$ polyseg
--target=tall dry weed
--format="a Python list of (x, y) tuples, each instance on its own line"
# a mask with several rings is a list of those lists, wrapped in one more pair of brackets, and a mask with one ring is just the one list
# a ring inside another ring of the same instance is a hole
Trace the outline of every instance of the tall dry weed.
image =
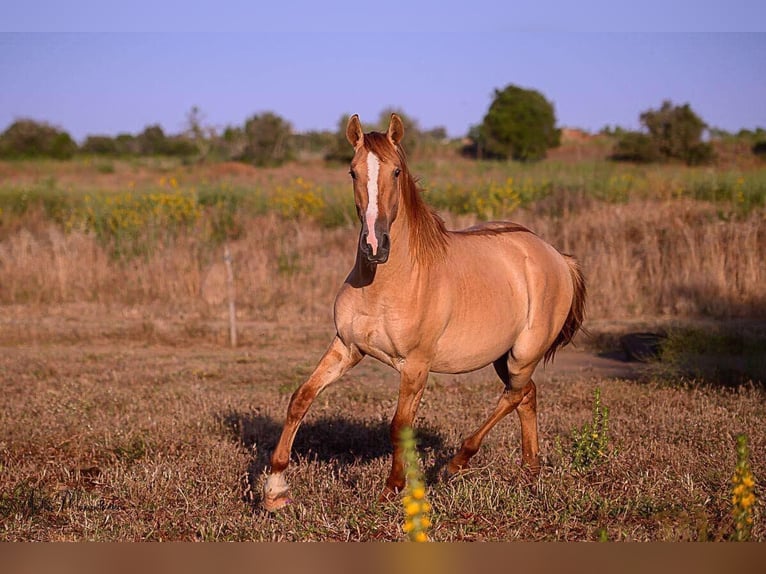
[[(766, 281), (766, 231), (760, 211), (741, 218), (722, 219), (710, 204), (685, 200), (665, 201), (635, 201), (619, 204), (591, 203), (572, 210), (565, 217), (518, 211), (514, 217), (563, 251), (575, 255), (583, 264), (589, 291), (589, 318), (594, 319), (617, 319), (664, 315), (683, 316), (761, 316), (766, 314), (766, 294), (762, 287)], [(0, 242), (0, 303), (7, 304), (26, 303), (43, 304), (84, 301), (118, 305), (155, 305), (168, 310), (215, 314), (224, 311), (223, 247), (210, 244), (188, 231), (142, 256), (117, 261), (94, 237), (81, 232), (63, 233), (54, 225), (34, 233), (22, 228)], [(282, 219), (273, 215), (244, 217), (242, 237), (230, 243), (234, 264), (238, 308), (240, 312), (265, 320), (330, 320), (332, 298), (352, 265), (357, 231), (351, 227), (327, 229), (312, 221)], [(473, 223), (471, 216), (447, 217), (454, 227)]]

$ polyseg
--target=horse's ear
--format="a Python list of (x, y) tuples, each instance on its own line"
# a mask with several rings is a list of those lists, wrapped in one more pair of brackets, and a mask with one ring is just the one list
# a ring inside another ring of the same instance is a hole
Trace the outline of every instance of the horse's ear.
[(388, 138), (396, 147), (402, 139), (404, 134), (404, 127), (401, 119), (396, 113), (392, 113), (387, 133)]
[(347, 139), (354, 148), (357, 148), (361, 145), (364, 138), (363, 130), (360, 122), (358, 114), (355, 114), (350, 117), (347, 125), (346, 134)]

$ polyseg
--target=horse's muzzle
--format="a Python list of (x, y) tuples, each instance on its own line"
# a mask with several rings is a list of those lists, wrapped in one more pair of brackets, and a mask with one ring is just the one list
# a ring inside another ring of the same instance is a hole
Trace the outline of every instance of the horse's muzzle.
[(368, 234), (365, 232), (362, 236), (360, 243), (360, 247), (361, 251), (368, 263), (379, 264), (385, 263), (388, 259), (390, 251), (390, 237), (388, 232), (383, 233), (378, 243), (377, 253), (372, 253), (372, 246), (367, 242)]

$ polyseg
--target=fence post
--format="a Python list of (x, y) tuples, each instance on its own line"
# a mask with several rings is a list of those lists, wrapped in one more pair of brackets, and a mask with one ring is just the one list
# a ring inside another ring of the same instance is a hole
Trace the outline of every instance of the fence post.
[(237, 347), (237, 342), (236, 311), (235, 298), (234, 277), (232, 263), (232, 258), (228, 243), (227, 241), (224, 246), (224, 259), (227, 275), (227, 287), (229, 314), (230, 343), (232, 347)]

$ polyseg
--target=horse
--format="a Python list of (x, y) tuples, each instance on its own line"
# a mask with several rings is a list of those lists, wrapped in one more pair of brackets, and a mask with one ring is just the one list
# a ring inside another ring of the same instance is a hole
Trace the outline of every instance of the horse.
[(492, 427), (516, 409), (521, 425), (522, 464), (533, 473), (539, 473), (536, 388), (531, 376), (539, 362), (552, 360), (557, 350), (571, 342), (584, 320), (586, 290), (582, 272), (575, 258), (562, 254), (527, 228), (512, 222), (491, 222), (456, 231), (448, 231), (444, 222), (422, 199), (419, 187), (409, 170), (401, 143), (405, 131), (401, 118), (392, 113), (387, 131), (364, 133), (358, 115), (350, 117), (345, 134), (355, 153), (349, 170), (357, 213), (361, 224), (354, 265), (337, 294), (334, 305), (335, 337), (309, 378), (292, 394), (281, 435), (270, 460), (270, 471), (263, 485), (263, 507), (272, 512), (290, 502), (288, 485), (284, 477), (296, 433), (307, 411), (318, 394), (368, 355), (400, 372), (398, 401), (389, 431), (393, 447), (392, 465), (380, 498), (388, 500), (406, 486), (400, 437), (401, 430), (412, 425), (430, 372), (457, 374), (473, 371), (492, 364), (505, 387), (494, 409), (485, 422), (465, 440), (445, 468), (448, 477), (465, 469)]

